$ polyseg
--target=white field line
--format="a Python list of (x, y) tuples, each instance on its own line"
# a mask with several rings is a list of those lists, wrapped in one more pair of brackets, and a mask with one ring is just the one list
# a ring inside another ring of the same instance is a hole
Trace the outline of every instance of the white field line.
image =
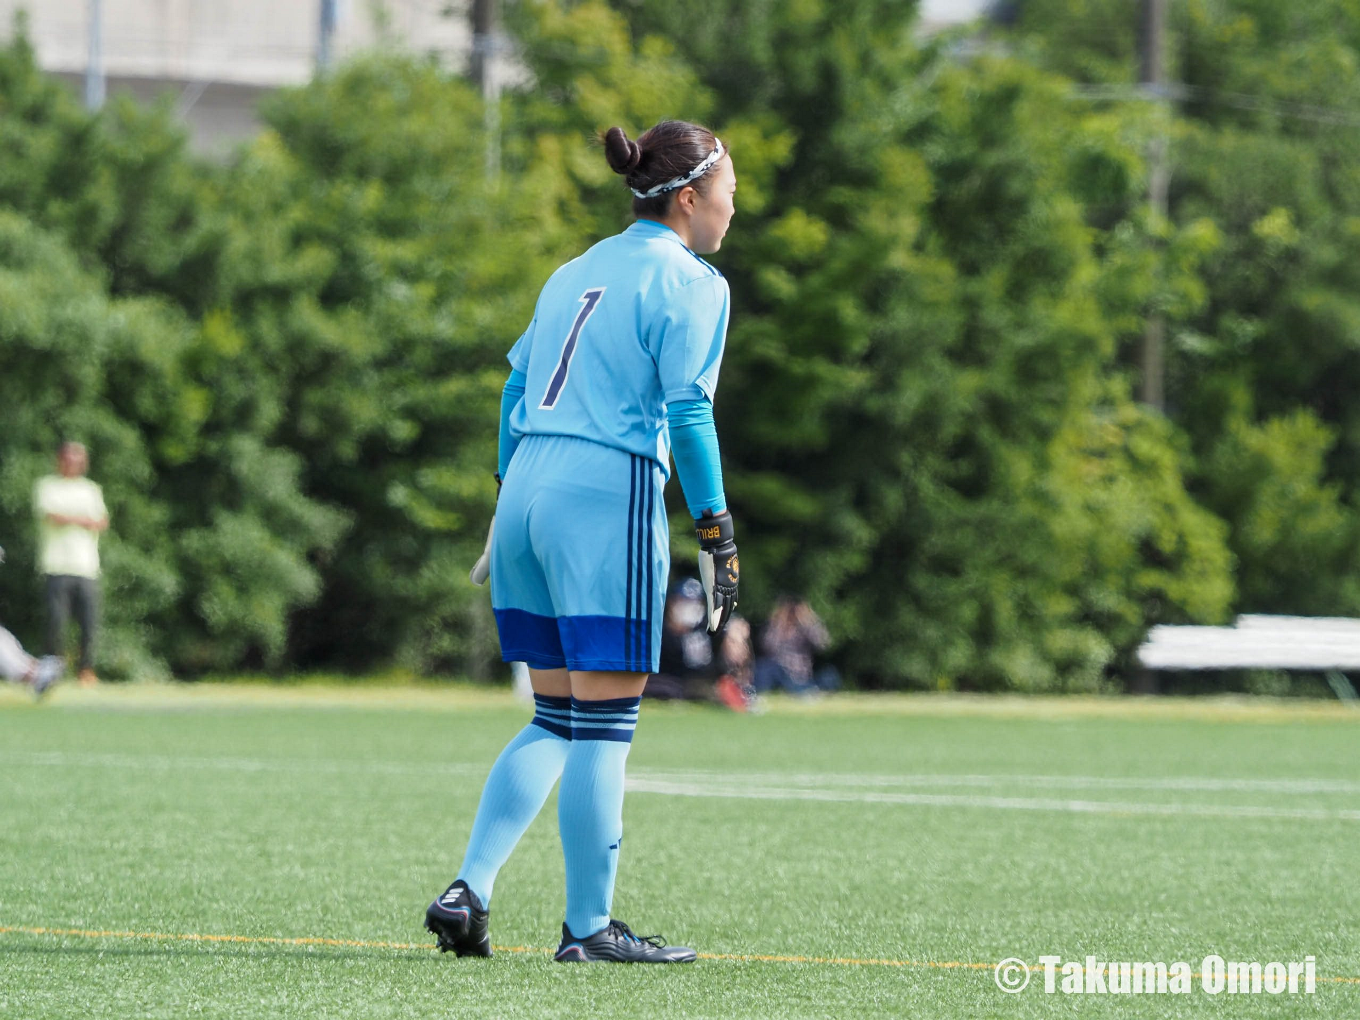
[[(1070, 788), (1307, 794), (1337, 794), (1360, 793), (1360, 781), (1314, 778), (1290, 779), (1264, 779), (1209, 777), (1106, 777), (1081, 775), (908, 773), (904, 774), (744, 772), (630, 768), (630, 777), (667, 784), (729, 784), (823, 788), (890, 787), (993, 787), (1006, 785), (1048, 789)], [(60, 765), (173, 770), (183, 768), (235, 771), (352, 773), (477, 775), (487, 773), (490, 763), (417, 762), (286, 758), (259, 758), (49, 751), (0, 751), (0, 763), (37, 766)]]
[(729, 773), (703, 770), (684, 771), (637, 769), (629, 773), (659, 781), (676, 783), (731, 782), (819, 787), (986, 787), (1010, 785), (1049, 789), (1071, 788), (1227, 792), (1257, 792), (1299, 794), (1320, 793), (1360, 793), (1360, 781), (1311, 778), (1301, 779), (1264, 779), (1197, 777), (1108, 777), (1073, 775), (998, 774), (876, 774), (812, 773), (799, 774), (760, 772)]
[[(631, 792), (674, 796), (809, 801), (1087, 813), (1360, 821), (1360, 810), (1242, 805), (1132, 802), (961, 794), (906, 793), (855, 787), (920, 786), (969, 787), (1021, 786), (1053, 789), (1072, 788), (1256, 792), (1292, 794), (1360, 792), (1360, 782), (1320, 779), (1270, 780), (1199, 777), (1115, 777), (1036, 775), (864, 774), (799, 774), (633, 769), (626, 784)], [(0, 752), (0, 763), (14, 766), (168, 770), (209, 769), (229, 771), (422, 776), (438, 775), (481, 776), (488, 770), (485, 764), (433, 762), (363, 761), (152, 755), (82, 752)]]
[(629, 792), (712, 798), (787, 800), (974, 808), (1102, 814), (1167, 815), (1211, 817), (1268, 818), (1332, 821), (1360, 821), (1360, 810), (1343, 810), (1233, 805), (1097, 801), (967, 795), (927, 794), (747, 786), (700, 786), (652, 781), (646, 778), (630, 777), (627, 786)]
[(233, 757), (179, 756), (81, 752), (0, 752), (0, 764), (43, 766), (64, 766), (173, 771), (199, 769), (230, 771), (344, 774), (439, 775), (485, 776), (490, 765), (440, 762), (350, 761), (330, 759), (264, 759)]

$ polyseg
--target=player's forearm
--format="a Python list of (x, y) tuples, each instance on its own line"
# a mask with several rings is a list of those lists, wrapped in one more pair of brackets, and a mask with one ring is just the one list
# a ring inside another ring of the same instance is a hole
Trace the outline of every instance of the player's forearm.
[(501, 477), (505, 476), (511, 459), (518, 444), (518, 439), (512, 435), (510, 428), (510, 416), (524, 395), (526, 379), (525, 374), (517, 370), (512, 370), (503, 389), (501, 405), (498, 457), (498, 472)]
[(722, 513), (726, 508), (718, 440), (711, 401), (702, 399), (674, 402), (667, 406), (672, 449), (678, 476), (691, 514), (697, 521), (707, 509), (716, 515)]

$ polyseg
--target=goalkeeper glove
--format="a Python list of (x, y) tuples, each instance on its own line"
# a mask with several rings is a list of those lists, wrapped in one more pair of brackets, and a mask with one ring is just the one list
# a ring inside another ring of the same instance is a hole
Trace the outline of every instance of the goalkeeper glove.
[(726, 510), (715, 516), (711, 510), (706, 510), (703, 517), (695, 522), (697, 535), (701, 549), (699, 556), (699, 570), (707, 606), (707, 628), (709, 633), (716, 634), (723, 630), (737, 604), (739, 564), (735, 543), (732, 516)]
[[(485, 583), (489, 575), (491, 548), (494, 531), (494, 514), (489, 526), (487, 538), (483, 553), (475, 563), (469, 575), (471, 582), (475, 585), (481, 586)], [(497, 491), (499, 496), (502, 481), (500, 475), (496, 472)]]
[(470, 579), (473, 584), (480, 586), (485, 583), (489, 575), (491, 547), (494, 530), (494, 514), (489, 526), (485, 548), (483, 552), (470, 571)]

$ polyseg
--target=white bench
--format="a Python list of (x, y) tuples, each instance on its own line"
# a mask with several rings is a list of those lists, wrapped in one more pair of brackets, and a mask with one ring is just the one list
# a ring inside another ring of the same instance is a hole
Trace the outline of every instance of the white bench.
[(1155, 625), (1137, 652), (1138, 661), (1148, 670), (1271, 669), (1315, 671), (1324, 673), (1337, 696), (1360, 707), (1360, 699), (1344, 671), (1360, 671), (1360, 619), (1253, 615), (1242, 615), (1229, 627)]

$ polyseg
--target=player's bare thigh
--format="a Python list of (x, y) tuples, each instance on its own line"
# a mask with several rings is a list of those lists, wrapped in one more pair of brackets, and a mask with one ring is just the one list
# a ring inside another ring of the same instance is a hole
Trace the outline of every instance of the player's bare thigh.
[(545, 670), (530, 668), (531, 685), (535, 693), (555, 697), (575, 696), (579, 700), (605, 700), (619, 698), (636, 698), (641, 696), (648, 674), (612, 671), (569, 671), (563, 668)]

